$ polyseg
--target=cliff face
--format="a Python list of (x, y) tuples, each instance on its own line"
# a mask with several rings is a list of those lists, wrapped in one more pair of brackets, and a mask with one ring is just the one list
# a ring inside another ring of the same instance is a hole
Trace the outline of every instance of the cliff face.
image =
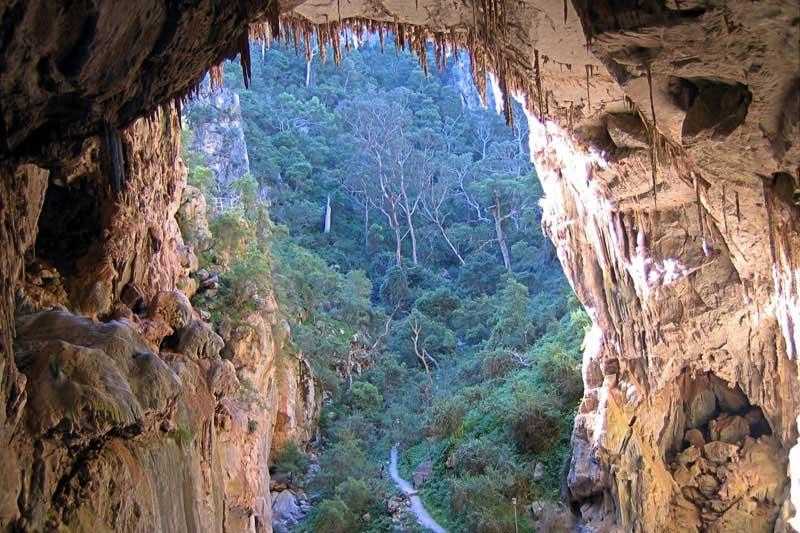
[[(203, 155), (204, 164), (214, 173), (213, 187), (215, 199), (220, 203), (236, 203), (236, 195), (232, 187), (233, 183), (250, 172), (250, 168), (238, 94), (234, 91), (224, 87), (211, 90), (204, 85), (197, 99), (192, 102), (188, 110), (193, 136), (191, 146), (192, 150)], [(226, 205), (214, 205), (214, 209), (224, 208)]]
[[(3, 411), (2, 488), (0, 492), (0, 527), (36, 531), (65, 527), (75, 530), (166, 531), (270, 531), (269, 457), (279, 442), (308, 440), (314, 429), (319, 405), (312, 377), (303, 362), (285, 353), (288, 332), (278, 318), (276, 301), (269, 296), (237, 327), (216, 333), (186, 298), (198, 288), (190, 275), (198, 266), (192, 247), (184, 243), (175, 215), (180, 206), (185, 216), (187, 202), (201, 202), (195, 195), (182, 203), (186, 171), (181, 160), (179, 120), (172, 109), (131, 124), (120, 136), (125, 158), (125, 181), (118, 190), (105, 176), (94, 137), (85, 142), (80, 157), (66, 161), (51, 173), (31, 165), (22, 165), (3, 178), (4, 256), (4, 350), (12, 349), (9, 337), (14, 333), (13, 360), (5, 360), (3, 387), (11, 401)], [(197, 208), (185, 228), (194, 228), (192, 243), (203, 232), (205, 209)]]

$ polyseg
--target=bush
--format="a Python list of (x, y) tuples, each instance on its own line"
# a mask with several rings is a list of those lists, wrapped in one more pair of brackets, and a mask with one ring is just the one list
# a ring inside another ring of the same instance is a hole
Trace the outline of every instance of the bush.
[(410, 292), (408, 282), (405, 271), (400, 267), (394, 266), (387, 269), (386, 273), (380, 288), (380, 297), (387, 309), (393, 309), (401, 305), (407, 301), (410, 296)]
[(309, 465), (309, 460), (305, 453), (298, 447), (296, 443), (292, 441), (288, 441), (275, 455), (274, 461), (271, 469), (273, 473), (277, 473), (290, 474), (294, 476), (301, 476), (305, 473)]
[(488, 468), (497, 468), (508, 461), (514, 452), (504, 445), (496, 443), (491, 437), (482, 437), (475, 439), (471, 439), (463, 443), (453, 452), (452, 459), (455, 468), (461, 473), (466, 473), (472, 475), (477, 475), (484, 474)]
[(583, 392), (583, 384), (579, 362), (561, 346), (556, 344), (548, 346), (544, 357), (539, 361), (542, 377), (560, 393), (563, 404), (570, 407), (576, 405), (582, 396)]
[(373, 412), (382, 406), (383, 402), (383, 398), (379, 390), (373, 384), (363, 381), (354, 381), (350, 389), (350, 403), (357, 409), (368, 412)]
[(461, 396), (452, 396), (435, 401), (433, 406), (429, 424), (429, 432), (435, 436), (442, 437), (448, 437), (456, 435), (462, 431), (463, 421), (468, 409), (467, 404)]
[(319, 505), (312, 520), (313, 530), (316, 531), (330, 533), (348, 533), (354, 530), (356, 522), (356, 517), (348, 507), (341, 499), (336, 498), (323, 500)]
[(510, 371), (520, 366), (513, 353), (507, 350), (501, 349), (494, 350), (481, 353), (481, 370), (483, 375), (488, 378), (493, 378), (502, 377)]
[(340, 480), (350, 477), (357, 478), (370, 474), (374, 468), (369, 462), (360, 442), (345, 435), (340, 435), (338, 441), (324, 451), (320, 458), (320, 471), (314, 482), (327, 494), (333, 494)]
[(521, 451), (532, 453), (542, 453), (548, 451), (557, 441), (560, 435), (560, 423), (561, 417), (558, 400), (549, 394), (539, 392), (535, 394), (518, 394), (508, 416), (512, 437)]
[(349, 510), (359, 516), (366, 512), (374, 502), (373, 493), (369, 486), (361, 479), (349, 478), (337, 486), (336, 491), (336, 496), (345, 503)]

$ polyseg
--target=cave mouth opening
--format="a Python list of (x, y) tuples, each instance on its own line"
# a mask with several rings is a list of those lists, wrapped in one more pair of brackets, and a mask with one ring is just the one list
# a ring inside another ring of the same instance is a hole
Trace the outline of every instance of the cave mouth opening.
[(36, 258), (51, 264), (64, 276), (69, 276), (75, 272), (78, 260), (88, 252), (91, 246), (100, 236), (102, 231), (101, 216), (99, 204), (99, 193), (96, 183), (87, 176), (66, 184), (56, 181), (51, 181), (46, 192), (38, 224), (38, 233), (34, 249)]
[(761, 408), (753, 404), (738, 385), (731, 386), (724, 380), (710, 372), (693, 376), (686, 374), (681, 378), (679, 390), (682, 400), (675, 417), (675, 437), (665, 456), (667, 467), (680, 493), (681, 509), (686, 510), (698, 529), (742, 530), (743, 523), (768, 525), (773, 523), (779, 510), (786, 482), (787, 452), (773, 434), (772, 429)]

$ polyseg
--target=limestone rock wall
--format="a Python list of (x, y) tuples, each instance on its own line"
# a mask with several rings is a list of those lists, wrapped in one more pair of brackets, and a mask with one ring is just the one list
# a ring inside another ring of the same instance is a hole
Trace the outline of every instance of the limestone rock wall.
[(203, 162), (213, 173), (214, 200), (218, 205), (212, 206), (216, 210), (223, 209), (231, 204), (235, 204), (237, 200), (236, 194), (232, 187), (233, 183), (250, 172), (250, 168), (238, 94), (233, 90), (223, 86), (213, 89), (204, 83), (197, 98), (186, 108), (192, 133), (191, 147), (194, 152), (202, 155)]
[(50, 172), (29, 164), (4, 171), (1, 210), (3, 220), (3, 346), (2, 387), (9, 404), (2, 411), (3, 438), (0, 501), (0, 530), (41, 531), (62, 528), (78, 531), (271, 531), (269, 461), (275, 442), (307, 440), (313, 433), (319, 406), (313, 380), (303, 362), (287, 353), (288, 331), (278, 316), (276, 301), (268, 299), (237, 326), (216, 332), (191, 305), (188, 297), (198, 285), (191, 275), (198, 265), (191, 245), (185, 244), (175, 215), (183, 205), (183, 227), (196, 229), (188, 242), (196, 243), (208, 238), (203, 202), (193, 190), (183, 202), (186, 171), (180, 156), (180, 123), (174, 109), (165, 109), (121, 132), (126, 181), (118, 192), (103, 169), (98, 139), (87, 139), (79, 156), (65, 160)]

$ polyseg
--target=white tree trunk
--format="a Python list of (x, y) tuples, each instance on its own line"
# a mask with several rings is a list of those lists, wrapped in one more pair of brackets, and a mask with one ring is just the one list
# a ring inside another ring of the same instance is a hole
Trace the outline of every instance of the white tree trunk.
[(331, 230), (331, 226), (332, 212), (330, 196), (329, 194), (327, 197), (325, 213), (324, 222), (324, 226), (323, 230), (324, 234), (329, 234)]

